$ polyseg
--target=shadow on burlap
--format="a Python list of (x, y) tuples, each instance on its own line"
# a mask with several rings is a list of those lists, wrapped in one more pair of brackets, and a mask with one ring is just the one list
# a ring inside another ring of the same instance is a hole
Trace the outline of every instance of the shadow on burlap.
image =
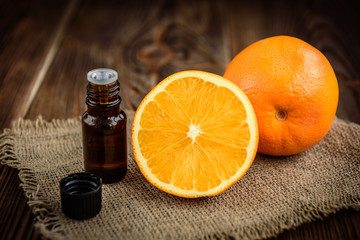
[[(20, 169), (20, 178), (28, 200), (28, 204), (33, 207), (38, 227), (43, 236), (54, 239), (201, 239), (226, 238), (245, 239), (264, 238), (274, 236), (286, 229), (292, 228), (309, 221), (320, 218), (344, 208), (360, 209), (360, 125), (336, 119), (328, 135), (318, 144), (305, 152), (289, 157), (270, 157), (258, 154), (248, 172), (233, 186), (218, 196), (196, 199), (184, 199), (170, 195), (155, 188), (143, 177), (136, 164), (129, 146), (129, 165), (127, 177), (119, 183), (103, 186), (103, 206), (100, 214), (89, 220), (78, 221), (67, 218), (61, 211), (59, 185), (59, 180), (71, 173), (83, 171), (82, 152), (81, 124), (78, 119), (64, 120), (55, 120), (49, 123), (40, 118), (36, 121), (20, 120), (13, 123), (12, 129), (7, 129), (0, 137), (0, 149), (1, 163)], [(128, 113), (128, 126), (130, 130), (133, 113)]]

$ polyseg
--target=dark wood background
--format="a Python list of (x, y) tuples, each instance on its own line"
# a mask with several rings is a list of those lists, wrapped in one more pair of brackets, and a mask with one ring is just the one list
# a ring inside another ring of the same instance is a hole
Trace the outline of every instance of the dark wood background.
[[(144, 96), (161, 80), (172, 73), (182, 70), (195, 69), (208, 71), (222, 75), (227, 65), (236, 54), (250, 44), (260, 39), (276, 35), (289, 35), (301, 38), (322, 51), (332, 64), (339, 81), (340, 97), (337, 116), (360, 124), (360, 10), (355, 4), (338, 1), (200, 1), (193, 0), (161, 1), (101, 1), (71, 0), (59, 1), (37, 0), (1, 0), (0, 5), (0, 131), (10, 126), (11, 121), (20, 117), (34, 119), (40, 114), (47, 120), (54, 118), (66, 118), (79, 116), (85, 109), (85, 97), (86, 73), (93, 68), (104, 67), (115, 68), (119, 73), (123, 108), (135, 110)], [(34, 216), (28, 206), (17, 175), (19, 171), (0, 165), (0, 239), (38, 239), (39, 235), (34, 228)], [(304, 224), (296, 229), (286, 231), (278, 236), (279, 239), (360, 239), (360, 212), (349, 209), (327, 216), (322, 220)]]

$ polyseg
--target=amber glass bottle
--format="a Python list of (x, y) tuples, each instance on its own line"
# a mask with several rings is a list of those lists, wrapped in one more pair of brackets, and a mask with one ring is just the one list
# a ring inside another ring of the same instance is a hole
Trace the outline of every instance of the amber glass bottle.
[(82, 119), (83, 150), (85, 171), (95, 174), (102, 178), (103, 183), (114, 183), (124, 178), (127, 171), (127, 145), (126, 122), (126, 114), (120, 108), (121, 98), (119, 95), (120, 89), (116, 71), (109, 69), (94, 69), (87, 74), (88, 81), (86, 102), (87, 106), (87, 111), (83, 114)]

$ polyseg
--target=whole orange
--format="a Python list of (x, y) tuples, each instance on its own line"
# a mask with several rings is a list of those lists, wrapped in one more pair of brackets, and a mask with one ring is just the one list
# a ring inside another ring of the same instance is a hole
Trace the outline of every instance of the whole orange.
[(248, 97), (254, 108), (257, 118), (259, 130), (259, 141), (258, 152), (269, 155), (278, 156), (292, 155), (303, 151), (317, 144), (329, 131), (336, 113), (339, 92), (337, 79), (331, 65), (323, 54), (311, 45), (297, 38), (286, 36), (275, 36), (254, 43), (243, 50), (232, 60), (225, 72), (224, 77), (232, 81), (240, 87)]

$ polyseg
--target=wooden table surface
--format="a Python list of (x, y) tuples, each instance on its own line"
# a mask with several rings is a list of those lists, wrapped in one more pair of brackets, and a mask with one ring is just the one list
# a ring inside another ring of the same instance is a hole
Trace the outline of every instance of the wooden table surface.
[[(54, 118), (67, 118), (79, 116), (85, 109), (85, 99), (86, 73), (93, 68), (108, 67), (118, 70), (123, 100), (122, 107), (135, 110), (146, 93), (165, 77), (180, 70), (195, 69), (208, 71), (222, 75), (231, 59), (241, 50), (257, 40), (276, 35), (289, 35), (301, 38), (322, 51), (332, 64), (339, 81), (340, 97), (337, 116), (360, 124), (360, 14), (355, 5), (341, 1), (197, 1), (85, 1), (77, 0), (73, 1), (21, 0), (17, 1), (3, 0), (0, 4), (1, 13), (0, 30), (0, 130), (10, 126), (11, 121), (20, 117), (35, 119), (40, 114), (47, 120)], [(0, 239), (36, 239), (40, 236), (34, 229), (34, 217), (21, 188), (17, 170), (0, 165)], [(348, 209), (284, 232), (277, 237), (280, 239), (360, 239), (360, 212)]]

